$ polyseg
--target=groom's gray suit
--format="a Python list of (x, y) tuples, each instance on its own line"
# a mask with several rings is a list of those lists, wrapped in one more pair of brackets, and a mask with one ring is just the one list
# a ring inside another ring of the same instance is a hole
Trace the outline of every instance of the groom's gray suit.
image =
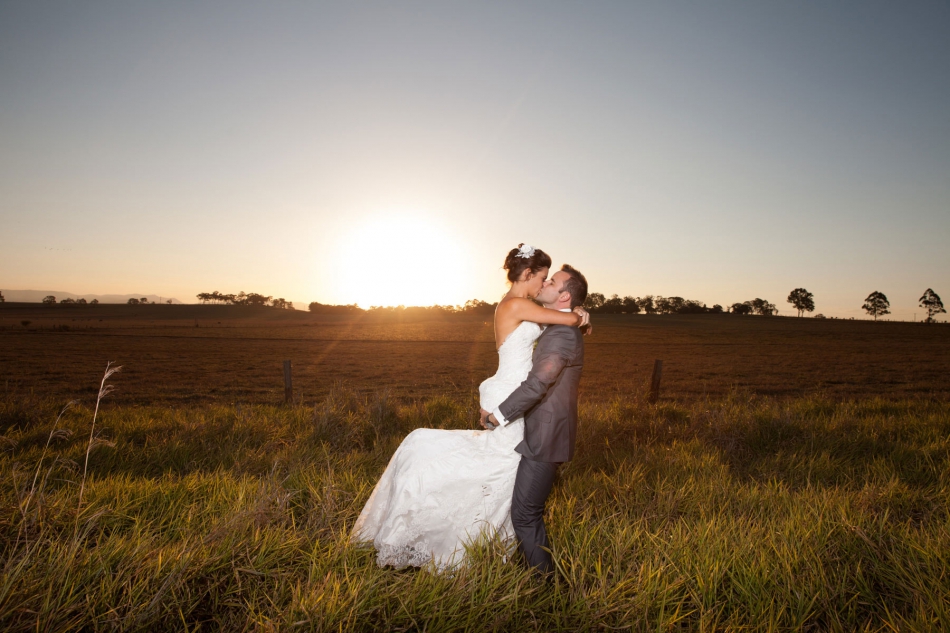
[(578, 328), (561, 325), (548, 326), (539, 339), (533, 355), (533, 367), (527, 378), (493, 413), (502, 424), (524, 416), (524, 439), (515, 449), (522, 457), (517, 473), (513, 496), (511, 515), (519, 546), (530, 565), (546, 573), (554, 569), (543, 519), (545, 503), (552, 487), (558, 466), (573, 457), (576, 432), (578, 387), (584, 359), (583, 335)]

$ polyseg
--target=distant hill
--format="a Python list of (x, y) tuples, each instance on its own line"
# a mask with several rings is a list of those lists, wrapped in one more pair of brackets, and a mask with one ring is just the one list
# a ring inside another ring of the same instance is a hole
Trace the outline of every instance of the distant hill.
[(56, 297), (57, 302), (67, 298), (75, 299), (84, 298), (87, 302), (96, 299), (101, 303), (110, 304), (124, 304), (131, 298), (141, 299), (143, 297), (147, 298), (149, 302), (164, 303), (170, 300), (174, 304), (183, 304), (178, 299), (171, 297), (162, 297), (151, 294), (127, 294), (123, 295), (113, 294), (102, 295), (88, 294), (77, 294), (65, 291), (47, 290), (13, 290), (1, 289), (6, 301), (11, 302), (41, 303), (45, 297), (51, 295)]

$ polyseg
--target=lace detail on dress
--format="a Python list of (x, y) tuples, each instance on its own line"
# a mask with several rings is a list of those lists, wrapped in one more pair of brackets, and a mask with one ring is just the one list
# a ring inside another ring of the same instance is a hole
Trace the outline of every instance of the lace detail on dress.
[(420, 548), (410, 545), (393, 546), (387, 545), (383, 545), (379, 550), (377, 554), (377, 562), (378, 566), (383, 567), (389, 565), (401, 570), (407, 566), (422, 567), (433, 561), (432, 557), (426, 545), (422, 544)]
[[(397, 567), (434, 565), (437, 570), (446, 570), (462, 562), (465, 545), (482, 536), (498, 534), (506, 540), (513, 537), (510, 515), (511, 498), (520, 455), (513, 451), (523, 437), (523, 420), (519, 419), (493, 431), (417, 429), (408, 435), (397, 449), (358, 518), (351, 535), (353, 542), (371, 542), (377, 548), (377, 564)], [(499, 347), (499, 365), (497, 373), (479, 386), (481, 407), (493, 410), (526, 378), (530, 369), (534, 343), (541, 334), (541, 328), (536, 323), (522, 322)]]

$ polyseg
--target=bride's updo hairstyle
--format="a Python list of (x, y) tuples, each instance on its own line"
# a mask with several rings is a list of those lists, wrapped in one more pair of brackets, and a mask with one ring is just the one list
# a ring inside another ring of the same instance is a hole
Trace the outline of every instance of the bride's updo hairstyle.
[(552, 263), (551, 257), (546, 253), (540, 249), (522, 244), (518, 247), (511, 250), (506, 257), (503, 267), (507, 272), (507, 278), (510, 282), (514, 282), (518, 281), (524, 271), (528, 269), (532, 275), (544, 268), (550, 268)]

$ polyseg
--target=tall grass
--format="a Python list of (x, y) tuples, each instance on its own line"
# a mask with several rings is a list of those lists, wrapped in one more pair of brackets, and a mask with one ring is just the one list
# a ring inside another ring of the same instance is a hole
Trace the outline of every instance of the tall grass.
[[(577, 457), (560, 471), (547, 518), (558, 570), (550, 585), (503, 558), (504, 544), (490, 541), (473, 545), (468, 566), (448, 575), (377, 568), (373, 551), (348, 546), (348, 531), (401, 437), (415, 427), (474, 428), (472, 404), (443, 398), (403, 405), (384, 393), (366, 398), (340, 387), (314, 406), (272, 407), (241, 405), (198, 408), (105, 407), (96, 414), (83, 406), (70, 407), (52, 427), (73, 432), (48, 433), (59, 404), (8, 396), (0, 405), (5, 450), (0, 458), (1, 535), (0, 623), (6, 630), (273, 630), (950, 630), (950, 403), (929, 400), (837, 402), (816, 397), (777, 401), (735, 394), (712, 402), (650, 405), (637, 398), (582, 404)], [(78, 463), (88, 454), (88, 477), (82, 478)], [(93, 446), (85, 437), (109, 439), (115, 444)]]
[(109, 444), (108, 441), (97, 440), (95, 436), (95, 425), (99, 410), (100, 405), (103, 399), (113, 391), (114, 386), (106, 382), (113, 374), (121, 370), (121, 367), (112, 367), (111, 360), (107, 365), (101, 381), (95, 404), (95, 407), (90, 425), (89, 439), (86, 448), (84, 466), (78, 496), (76, 516), (76, 526), (78, 529), (78, 521), (82, 505), (82, 500), (88, 471), (89, 457), (94, 447), (104, 444)]

